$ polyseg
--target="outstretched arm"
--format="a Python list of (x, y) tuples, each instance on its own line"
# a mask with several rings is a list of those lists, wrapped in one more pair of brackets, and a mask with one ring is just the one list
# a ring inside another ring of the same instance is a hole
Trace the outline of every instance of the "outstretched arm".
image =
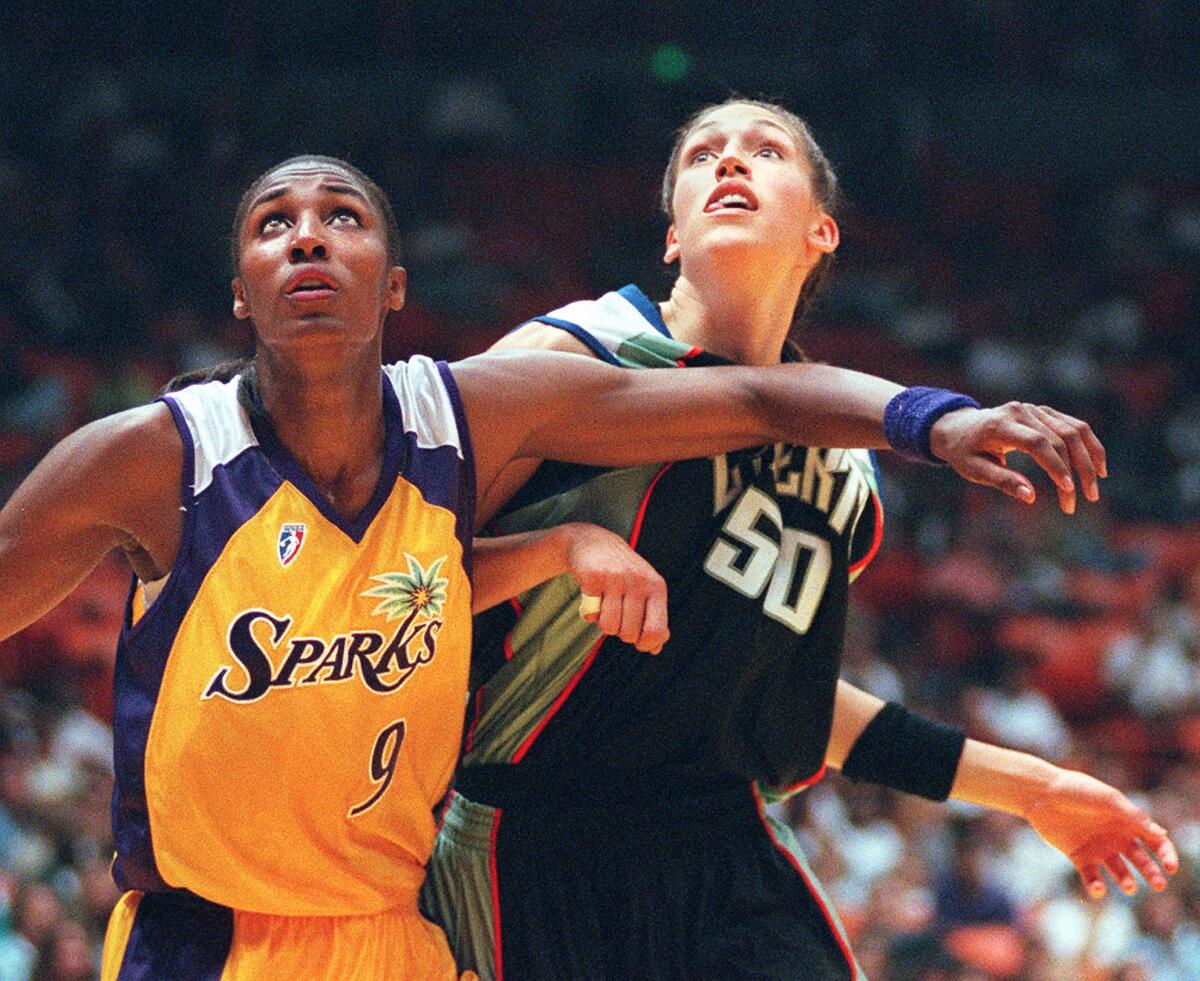
[(882, 446), (882, 409), (900, 387), (865, 375), (857, 386), (848, 384), (841, 370), (817, 365), (705, 368), (680, 372), (623, 370), (581, 355), (532, 351), (487, 353), (452, 365), (460, 389), (472, 435), (481, 489), (510, 460), (527, 457), (609, 466), (624, 466), (711, 455), (728, 450), (784, 440), (811, 445)]
[(122, 412), (85, 426), (63, 440), (40, 462), (0, 511), (0, 639), (18, 631), (59, 603), (113, 548), (124, 548), (151, 578), (169, 572), (180, 535), (179, 493), (182, 444), (166, 406), (160, 404)]
[(951, 794), (953, 798), (1012, 813), (1026, 820), (1046, 841), (1068, 857), (1075, 866), (1089, 894), (1098, 899), (1108, 892), (1102, 872), (1106, 869), (1124, 893), (1134, 894), (1139, 886), (1129, 867), (1136, 869), (1155, 892), (1167, 886), (1166, 875), (1176, 873), (1180, 861), (1167, 832), (1116, 788), (1084, 773), (1061, 768), (1029, 754), (968, 739)]
[(660, 575), (620, 536), (597, 525), (571, 522), (544, 530), (474, 539), (473, 612), (485, 610), (561, 574), (569, 573), (576, 579), (589, 606), (580, 610), (584, 619), (595, 623), (602, 633), (616, 636), (645, 652), (657, 654), (668, 639), (666, 584)]
[[(1125, 893), (1137, 892), (1137, 882), (1130, 870), (1130, 865), (1141, 874), (1152, 890), (1162, 890), (1179, 866), (1177, 853), (1165, 830), (1116, 789), (1084, 773), (1067, 770), (1026, 753), (967, 739), (949, 790), (949, 797), (1017, 815), (1028, 822), (1044, 839), (1072, 861), (1090, 895), (1100, 898), (1108, 891), (1102, 872), (1105, 868)], [(827, 765), (842, 769), (866, 729), (885, 707), (883, 701), (843, 681), (839, 681), (832, 732), (826, 759)]]
[[(683, 377), (676, 371), (626, 371), (584, 356), (542, 351), (492, 352), (453, 365), (474, 442), (479, 492), (484, 499), (495, 477), (515, 458), (546, 458), (614, 467), (709, 455), (732, 449), (778, 441), (817, 446), (885, 447), (883, 421), (885, 406), (903, 390), (898, 385), (861, 373), (819, 364), (689, 369)], [(1103, 449), (1086, 424), (1043, 408), (1011, 403), (991, 410), (959, 409), (940, 417), (928, 433), (930, 451), (970, 480), (995, 487), (1025, 502), (1036, 496), (1029, 479), (1003, 465), (1006, 452), (1027, 452), (1055, 481), (1064, 510), (1074, 510), (1074, 467), (1090, 500), (1098, 498), (1096, 475), (1104, 471)]]

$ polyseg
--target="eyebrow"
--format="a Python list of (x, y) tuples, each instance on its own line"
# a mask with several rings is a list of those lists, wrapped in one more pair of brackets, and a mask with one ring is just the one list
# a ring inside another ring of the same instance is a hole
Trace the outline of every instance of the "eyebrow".
[[(324, 182), (319, 185), (320, 189), (340, 194), (344, 194), (359, 198), (367, 205), (371, 203), (365, 194), (356, 187), (351, 184), (336, 180)], [(247, 210), (251, 211), (263, 204), (281, 197), (287, 193), (289, 188), (285, 185), (265, 192), (256, 197)]]
[[(794, 140), (789, 130), (781, 124), (774, 120), (767, 117), (761, 117), (753, 120), (752, 125), (755, 126), (765, 125), (773, 128), (779, 130)], [(716, 127), (720, 124), (715, 121), (700, 124), (692, 130), (692, 136), (702, 131)]]

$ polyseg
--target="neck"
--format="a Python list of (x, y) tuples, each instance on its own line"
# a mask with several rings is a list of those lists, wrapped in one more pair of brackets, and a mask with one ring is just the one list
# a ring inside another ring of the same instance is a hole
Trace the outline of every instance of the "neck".
[(749, 272), (739, 268), (733, 275), (706, 265), (690, 264), (682, 269), (673, 286), (670, 298), (662, 306), (663, 317), (674, 337), (738, 364), (753, 365), (779, 364), (804, 279), (793, 270), (757, 269)]
[(308, 364), (281, 358), (261, 347), (255, 359), (261, 401), (280, 441), (340, 511), (370, 497), (381, 466), (384, 438), (381, 373), (378, 348), (368, 346), (363, 352), (322, 363)]

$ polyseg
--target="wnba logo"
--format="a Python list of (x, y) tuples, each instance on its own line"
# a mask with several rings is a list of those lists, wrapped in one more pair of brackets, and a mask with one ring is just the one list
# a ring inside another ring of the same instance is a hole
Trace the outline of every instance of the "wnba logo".
[(286, 567), (292, 563), (300, 551), (306, 535), (306, 525), (302, 523), (286, 523), (281, 526), (277, 542), (277, 554), (282, 567)]

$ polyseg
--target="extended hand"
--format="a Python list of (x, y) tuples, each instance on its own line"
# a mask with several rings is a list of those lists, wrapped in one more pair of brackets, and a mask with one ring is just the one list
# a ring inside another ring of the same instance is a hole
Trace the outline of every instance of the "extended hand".
[(1139, 872), (1153, 891), (1160, 891), (1167, 886), (1166, 875), (1174, 874), (1180, 866), (1176, 850), (1165, 831), (1116, 789), (1084, 773), (1059, 769), (1043, 793), (1024, 809), (1023, 815), (1042, 837), (1072, 861), (1090, 896), (1102, 898), (1108, 890), (1101, 869), (1106, 869), (1126, 894), (1137, 892), (1137, 881), (1130, 870), (1130, 865)]
[(930, 430), (930, 448), (934, 455), (946, 462), (967, 480), (995, 488), (1025, 503), (1031, 503), (1037, 498), (1033, 486), (1026, 477), (1006, 466), (1006, 454), (1013, 451), (1025, 452), (1055, 481), (1061, 509), (1069, 514), (1075, 511), (1076, 489), (1071, 474), (1074, 468), (1087, 500), (1095, 502), (1099, 497), (1097, 478), (1107, 476), (1105, 450), (1088, 424), (1049, 407), (1010, 401), (1003, 406), (987, 409), (959, 409), (942, 416)]
[(667, 593), (665, 581), (644, 558), (634, 551), (624, 539), (609, 530), (590, 524), (571, 524), (571, 541), (567, 553), (568, 568), (582, 589), (581, 617), (596, 624), (603, 633), (616, 636), (640, 650), (653, 654), (659, 653), (669, 637), (667, 618)]

